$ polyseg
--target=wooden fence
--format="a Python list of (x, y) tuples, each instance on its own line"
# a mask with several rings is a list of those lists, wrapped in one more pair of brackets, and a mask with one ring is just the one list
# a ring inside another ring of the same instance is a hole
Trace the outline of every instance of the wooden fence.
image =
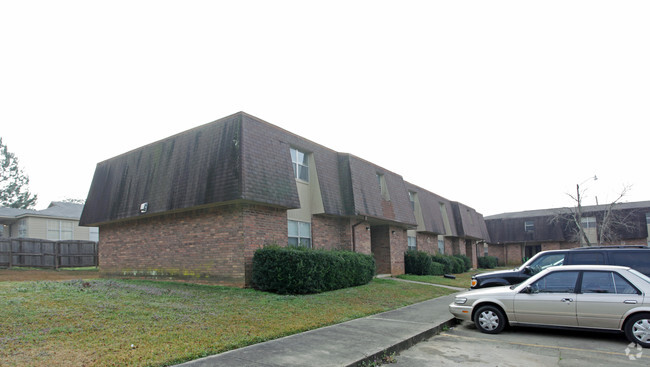
[(35, 267), (52, 268), (57, 269), (63, 267), (81, 267), (98, 266), (98, 250), (97, 243), (92, 241), (81, 241), (75, 240), (53, 241), (41, 239), (27, 238), (0, 238), (0, 267)]

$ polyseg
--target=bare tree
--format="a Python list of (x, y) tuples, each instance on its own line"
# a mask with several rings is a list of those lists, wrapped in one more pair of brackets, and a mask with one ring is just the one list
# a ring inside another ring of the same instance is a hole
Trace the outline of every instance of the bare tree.
[[(588, 246), (607, 244), (614, 244), (620, 240), (621, 234), (633, 229), (635, 224), (630, 219), (634, 214), (634, 210), (618, 210), (618, 205), (631, 189), (631, 185), (625, 185), (615, 200), (608, 204), (604, 205), (599, 205), (586, 209), (583, 205), (584, 191), (580, 191), (580, 185), (576, 185), (576, 194), (566, 194), (575, 201), (575, 207), (571, 208), (565, 208), (557, 213), (550, 221), (557, 223), (564, 223), (566, 231), (571, 233), (569, 240), (583, 243)], [(588, 229), (584, 227), (589, 222), (586, 218), (594, 218), (596, 221), (596, 230), (595, 243), (593, 243), (588, 234)]]

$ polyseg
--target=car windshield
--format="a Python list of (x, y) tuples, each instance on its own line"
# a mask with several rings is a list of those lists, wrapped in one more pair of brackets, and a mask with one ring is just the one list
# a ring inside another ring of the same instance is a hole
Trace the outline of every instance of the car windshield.
[(563, 253), (556, 254), (552, 254), (544, 255), (534, 259), (524, 265), (529, 267), (531, 271), (531, 274), (535, 274), (549, 267), (554, 266), (558, 266), (562, 265), (564, 260), (565, 254)]
[(636, 275), (645, 281), (649, 283), (650, 283), (650, 277), (646, 276), (645, 274), (641, 273), (636, 270), (632, 269), (629, 269), (630, 272)]

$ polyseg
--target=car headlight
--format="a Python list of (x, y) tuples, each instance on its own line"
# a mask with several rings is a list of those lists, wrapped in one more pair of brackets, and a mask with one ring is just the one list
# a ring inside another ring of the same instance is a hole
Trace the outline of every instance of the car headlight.
[(457, 304), (461, 304), (461, 305), (466, 303), (467, 302), (467, 298), (463, 297), (458, 297), (457, 299), (456, 297), (454, 303)]

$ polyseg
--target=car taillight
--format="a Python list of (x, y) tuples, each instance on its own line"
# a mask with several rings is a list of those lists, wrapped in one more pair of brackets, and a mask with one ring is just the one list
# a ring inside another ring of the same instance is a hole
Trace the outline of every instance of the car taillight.
[(475, 287), (477, 284), (478, 283), (476, 279), (472, 279), (471, 282), (471, 287)]

